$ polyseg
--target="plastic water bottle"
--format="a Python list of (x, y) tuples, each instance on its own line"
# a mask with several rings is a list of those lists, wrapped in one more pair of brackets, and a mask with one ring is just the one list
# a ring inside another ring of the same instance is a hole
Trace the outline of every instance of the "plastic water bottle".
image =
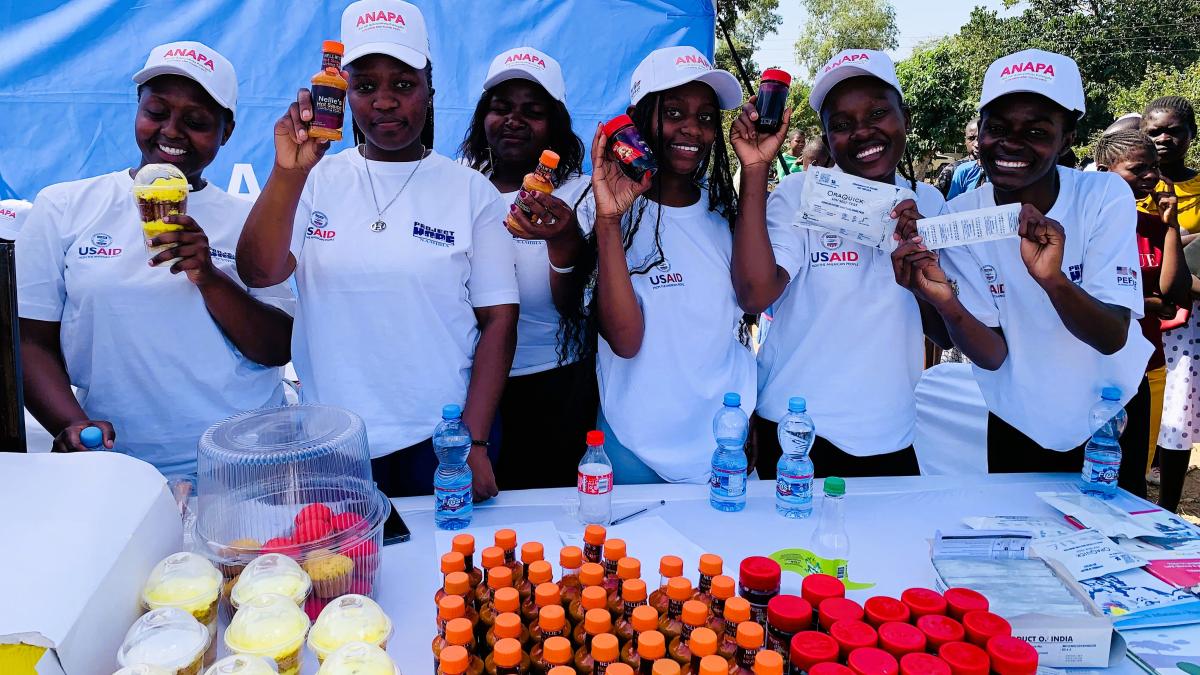
[(461, 417), (462, 411), (460, 405), (450, 404), (442, 408), (442, 422), (436, 427), (432, 441), (439, 463), (433, 482), (435, 501), (434, 520), (438, 529), (453, 530), (465, 528), (470, 524), (473, 510), (472, 472), (466, 461), (471, 448), (472, 435)]
[(812, 509), (814, 465), (808, 455), (815, 437), (815, 426), (812, 420), (806, 413), (806, 400), (801, 397), (792, 397), (789, 401), (789, 412), (780, 420), (777, 430), (777, 437), (783, 453), (777, 465), (776, 500), (776, 512), (788, 518), (799, 519), (810, 517)]
[(98, 427), (94, 426), (89, 426), (80, 431), (80, 439), (83, 446), (89, 450), (96, 450), (102, 448), (103, 438), (102, 430)]
[(718, 446), (712, 455), (710, 481), (710, 505), (717, 510), (732, 512), (741, 511), (746, 506), (746, 476), (748, 468), (745, 447), (748, 431), (748, 416), (740, 409), (741, 399), (739, 393), (725, 393), (722, 406), (713, 420), (713, 432)]
[(578, 518), (583, 524), (593, 524), (608, 525), (612, 518), (613, 467), (611, 461), (604, 450), (604, 435), (602, 431), (594, 430), (587, 433), (586, 439), (587, 449), (578, 466), (577, 485), (579, 505)]
[(1127, 415), (1120, 402), (1121, 392), (1115, 386), (1102, 389), (1101, 400), (1094, 405), (1090, 412), (1090, 427), (1094, 431), (1085, 448), (1085, 454), (1081, 477), (1081, 491), (1085, 494), (1104, 499), (1111, 498), (1116, 491), (1122, 454), (1119, 439), (1127, 423)]
[(810, 549), (816, 556), (829, 560), (837, 560), (846, 561), (838, 565), (835, 576), (844, 582), (848, 577), (849, 541), (845, 526), (844, 508), (845, 480), (838, 477), (828, 477), (823, 480), (824, 494), (819, 521), (811, 540)]

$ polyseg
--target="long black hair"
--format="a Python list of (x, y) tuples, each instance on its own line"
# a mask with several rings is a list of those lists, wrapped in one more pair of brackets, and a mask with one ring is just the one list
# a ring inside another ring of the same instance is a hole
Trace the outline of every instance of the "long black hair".
[[(427, 149), (432, 149), (434, 144), (434, 96), (435, 92), (432, 77), (432, 62), (427, 60), (427, 64), (423, 71), (426, 79), (429, 92), (429, 101), (427, 106), (425, 122), (420, 137), (421, 144)], [(352, 138), (356, 146), (364, 144), (367, 138), (351, 115)]]
[[(562, 102), (550, 96), (540, 84), (530, 81), (531, 85), (545, 97), (550, 111), (548, 117), (549, 149), (557, 153), (561, 159), (554, 173), (555, 184), (560, 185), (573, 176), (581, 175), (584, 161), (584, 143), (573, 131), (570, 113)], [(459, 149), (459, 155), (472, 168), (489, 175), (493, 170), (492, 155), (485, 135), (484, 120), (488, 113), (496, 86), (484, 91), (478, 100), (467, 131)]]
[[(571, 287), (575, 294), (569, 307), (562, 308), (558, 337), (560, 360), (565, 356), (586, 357), (595, 352), (598, 331), (594, 289), (596, 284), (598, 253), (594, 229), (585, 236), (585, 243), (571, 273)], [(708, 193), (708, 210), (720, 214), (727, 222), (732, 232), (737, 218), (737, 195), (735, 191), (723, 124), (719, 120), (716, 137), (706, 157), (701, 161), (692, 177), (694, 185)], [(661, 134), (654, 134), (652, 129), (665, 127), (661, 102), (664, 92), (652, 92), (639, 101), (631, 116), (638, 131), (647, 141), (656, 157), (665, 157), (666, 143)], [(639, 197), (622, 219), (622, 240), (624, 249), (628, 251), (642, 223), (647, 208), (651, 201), (661, 204), (661, 184), (656, 180), (648, 196)], [(661, 207), (655, 210), (654, 237), (654, 252), (633, 269), (629, 274), (645, 274), (666, 260), (661, 245)], [(576, 210), (587, 194), (586, 190), (576, 205)]]

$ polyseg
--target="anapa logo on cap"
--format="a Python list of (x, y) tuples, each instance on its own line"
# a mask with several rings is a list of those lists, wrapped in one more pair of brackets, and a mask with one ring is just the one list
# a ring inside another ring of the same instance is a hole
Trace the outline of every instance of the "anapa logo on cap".
[(695, 54), (676, 57), (674, 64), (677, 70), (690, 69), (695, 69), (712, 70), (712, 66), (709, 62), (703, 55)]
[(546, 70), (546, 64), (544, 60), (536, 55), (528, 52), (520, 52), (506, 57), (504, 64), (506, 66), (514, 64), (527, 65), (542, 70)]
[(202, 52), (198, 52), (194, 49), (180, 47), (167, 50), (163, 56), (163, 60), (179, 60), (185, 63), (193, 66), (202, 68), (210, 72), (214, 71), (215, 65), (213, 60)]
[(357, 17), (356, 24), (357, 29), (363, 31), (383, 28), (395, 30), (406, 31), (407, 27), (406, 21), (400, 13), (391, 11), (380, 10), (364, 12)]
[(999, 76), (1001, 80), (1006, 81), (1014, 79), (1035, 79), (1045, 81), (1052, 81), (1055, 77), (1054, 65), (1040, 62), (1027, 61), (1023, 63), (1019, 62), (1005, 66)]
[(831, 62), (826, 65), (823, 72), (826, 73), (840, 66), (850, 63), (854, 63), (860, 61), (870, 61), (870, 56), (866, 53), (860, 53), (858, 54), (847, 54)]

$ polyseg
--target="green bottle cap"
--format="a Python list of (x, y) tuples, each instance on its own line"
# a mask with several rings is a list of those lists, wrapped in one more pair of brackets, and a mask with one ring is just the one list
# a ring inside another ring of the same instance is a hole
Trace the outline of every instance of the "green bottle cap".
[(845, 493), (845, 480), (839, 477), (828, 477), (823, 480), (824, 493), (828, 496), (843, 496)]

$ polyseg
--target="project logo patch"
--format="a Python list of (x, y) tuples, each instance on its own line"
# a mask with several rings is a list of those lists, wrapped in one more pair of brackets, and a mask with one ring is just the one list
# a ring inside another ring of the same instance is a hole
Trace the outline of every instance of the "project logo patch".
[(414, 238), (427, 243), (443, 247), (452, 247), (455, 243), (455, 233), (451, 230), (447, 230), (431, 227), (419, 222), (414, 221), (412, 235)]
[(113, 246), (113, 238), (109, 234), (100, 232), (93, 234), (88, 243), (78, 247), (78, 258), (83, 259), (114, 258), (120, 255), (124, 249)]
[(1083, 264), (1078, 264), (1069, 266), (1068, 271), (1068, 275), (1071, 282), (1078, 284), (1082, 283), (1083, 269)]
[(1138, 276), (1137, 269), (1124, 266), (1116, 266), (1116, 281), (1117, 285), (1127, 287), (1133, 287), (1137, 285)]

